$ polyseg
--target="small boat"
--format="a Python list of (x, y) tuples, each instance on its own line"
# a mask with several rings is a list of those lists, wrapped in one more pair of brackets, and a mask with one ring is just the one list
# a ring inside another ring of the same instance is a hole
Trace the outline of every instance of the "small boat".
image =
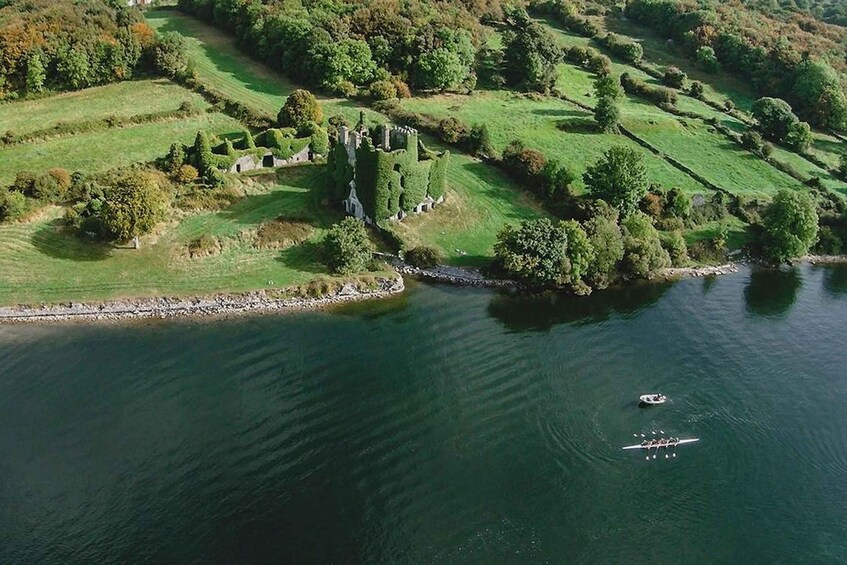
[(652, 405), (656, 405), (666, 403), (667, 397), (660, 393), (652, 393), (650, 394), (640, 395), (639, 399), (642, 404)]

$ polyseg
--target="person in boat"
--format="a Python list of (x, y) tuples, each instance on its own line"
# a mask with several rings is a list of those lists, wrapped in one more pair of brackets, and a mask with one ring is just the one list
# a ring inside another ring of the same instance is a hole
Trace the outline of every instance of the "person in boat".
[(647, 446), (648, 444), (648, 440), (646, 440), (646, 439), (641, 442), (642, 447), (643, 446)]

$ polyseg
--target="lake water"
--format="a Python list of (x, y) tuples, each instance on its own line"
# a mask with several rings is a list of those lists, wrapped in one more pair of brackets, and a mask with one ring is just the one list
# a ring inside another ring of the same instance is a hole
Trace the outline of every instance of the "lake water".
[[(210, 321), (174, 321), (119, 325), (0, 326), (0, 563), (360, 563), (847, 563), (847, 268), (803, 268), (745, 271), (715, 279), (692, 279), (669, 285), (640, 285), (582, 298), (526, 298), (482, 290), (416, 284), (401, 297), (324, 312)], [(677, 449), (677, 458), (644, 460), (644, 453), (621, 451), (638, 434), (658, 431), (702, 441)], [(671, 400), (662, 407), (638, 408), (638, 394), (664, 391)]]

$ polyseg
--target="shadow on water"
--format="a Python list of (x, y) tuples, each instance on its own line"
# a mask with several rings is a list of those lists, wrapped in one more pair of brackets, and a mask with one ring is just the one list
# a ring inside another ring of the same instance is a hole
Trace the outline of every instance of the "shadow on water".
[(847, 265), (834, 265), (828, 266), (824, 269), (823, 285), (826, 292), (833, 296), (840, 296), (847, 293)]
[(748, 283), (744, 290), (745, 303), (747, 311), (761, 316), (781, 316), (787, 313), (796, 300), (797, 293), (802, 285), (802, 277), (798, 268), (793, 267), (785, 269), (777, 269), (755, 268), (751, 271)]
[(545, 293), (537, 295), (530, 295), (507, 292), (499, 292), (494, 295), (488, 306), (488, 313), (512, 332), (536, 331), (545, 332), (560, 324), (586, 325), (604, 321), (614, 314), (630, 316), (657, 302), (673, 284), (671, 283), (632, 283), (624, 287), (597, 291), (585, 298), (562, 293)]

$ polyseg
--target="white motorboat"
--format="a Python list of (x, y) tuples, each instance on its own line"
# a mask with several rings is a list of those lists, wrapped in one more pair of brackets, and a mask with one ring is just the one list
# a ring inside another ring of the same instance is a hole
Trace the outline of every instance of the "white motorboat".
[(656, 405), (666, 403), (667, 397), (660, 393), (652, 393), (650, 394), (640, 395), (639, 399), (642, 404), (652, 405)]

